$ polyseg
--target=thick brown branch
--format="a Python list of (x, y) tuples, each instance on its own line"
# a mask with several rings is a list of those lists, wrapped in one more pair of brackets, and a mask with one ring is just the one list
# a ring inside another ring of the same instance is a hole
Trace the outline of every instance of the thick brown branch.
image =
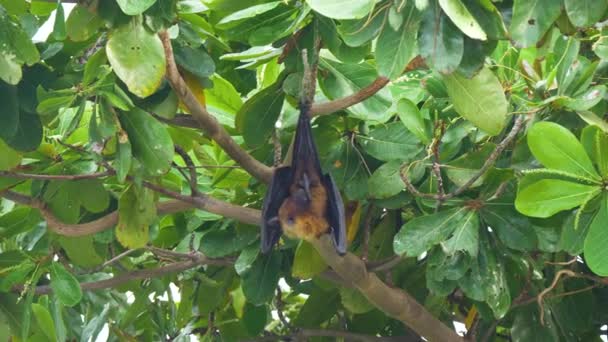
[(373, 273), (368, 273), (364, 262), (355, 255), (348, 253), (342, 257), (338, 255), (329, 236), (325, 234), (318, 240), (312, 243), (326, 262), (339, 275), (346, 281), (352, 283), (373, 304), (388, 315), (399, 320), (430, 341), (462, 341), (461, 337), (457, 335), (455, 331), (436, 318), (406, 292), (396, 288), (391, 288), (384, 283)]
[(265, 165), (254, 158), (238, 145), (219, 123), (216, 118), (209, 113), (204, 106), (200, 104), (179, 73), (174, 57), (170, 38), (167, 32), (163, 31), (159, 35), (162, 41), (165, 53), (167, 64), (167, 71), (166, 76), (173, 89), (206, 134), (220, 145), (225, 152), (248, 172), (254, 177), (267, 183), (270, 182), (272, 175), (272, 168)]
[(354, 94), (342, 98), (327, 102), (313, 105), (312, 108), (312, 116), (323, 115), (333, 113), (347, 108), (363, 101), (374, 95), (385, 86), (390, 81), (387, 77), (379, 76), (374, 82)]

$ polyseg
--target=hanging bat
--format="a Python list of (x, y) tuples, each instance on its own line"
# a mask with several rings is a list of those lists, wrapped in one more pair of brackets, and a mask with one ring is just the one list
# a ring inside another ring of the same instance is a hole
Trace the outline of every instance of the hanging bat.
[(339, 191), (330, 175), (322, 173), (316, 147), (313, 139), (310, 120), (310, 103), (300, 102), (300, 112), (292, 151), (292, 161), (291, 166), (284, 166), (275, 169), (270, 186), (264, 200), (262, 211), (261, 248), (263, 253), (267, 253), (278, 241), (282, 233), (289, 237), (307, 240), (317, 239), (321, 234), (329, 233), (333, 239), (336, 250), (341, 255), (346, 254), (346, 229), (343, 204)]

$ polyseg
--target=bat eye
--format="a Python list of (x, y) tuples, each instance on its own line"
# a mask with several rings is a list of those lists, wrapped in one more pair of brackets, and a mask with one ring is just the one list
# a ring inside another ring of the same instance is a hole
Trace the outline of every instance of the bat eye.
[(292, 225), (293, 223), (294, 225), (294, 218), (292, 217), (288, 217), (288, 224)]

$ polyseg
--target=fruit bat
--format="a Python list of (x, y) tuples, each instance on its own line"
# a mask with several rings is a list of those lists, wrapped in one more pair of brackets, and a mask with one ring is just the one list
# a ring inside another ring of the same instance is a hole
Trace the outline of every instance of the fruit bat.
[(312, 134), (310, 118), (311, 103), (301, 102), (299, 116), (292, 151), (291, 165), (276, 168), (273, 175), (270, 186), (263, 202), (261, 233), (261, 251), (266, 254), (278, 241), (282, 233), (289, 237), (307, 240), (317, 239), (321, 234), (329, 233), (333, 239), (336, 250), (341, 255), (346, 254), (346, 229), (343, 204), (339, 191), (330, 175), (322, 173), (316, 147)]

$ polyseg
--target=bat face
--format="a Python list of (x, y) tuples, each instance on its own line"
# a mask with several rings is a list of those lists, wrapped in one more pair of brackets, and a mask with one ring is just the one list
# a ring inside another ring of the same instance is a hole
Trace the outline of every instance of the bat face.
[(306, 111), (301, 111), (293, 147), (292, 165), (278, 168), (275, 171), (262, 208), (262, 217), (261, 248), (263, 253), (269, 252), (278, 241), (282, 233), (290, 237), (308, 240), (316, 239), (323, 233), (331, 234), (337, 251), (341, 254), (346, 253), (346, 232), (343, 203), (338, 190), (330, 175), (322, 173), (310, 125), (310, 120)]

